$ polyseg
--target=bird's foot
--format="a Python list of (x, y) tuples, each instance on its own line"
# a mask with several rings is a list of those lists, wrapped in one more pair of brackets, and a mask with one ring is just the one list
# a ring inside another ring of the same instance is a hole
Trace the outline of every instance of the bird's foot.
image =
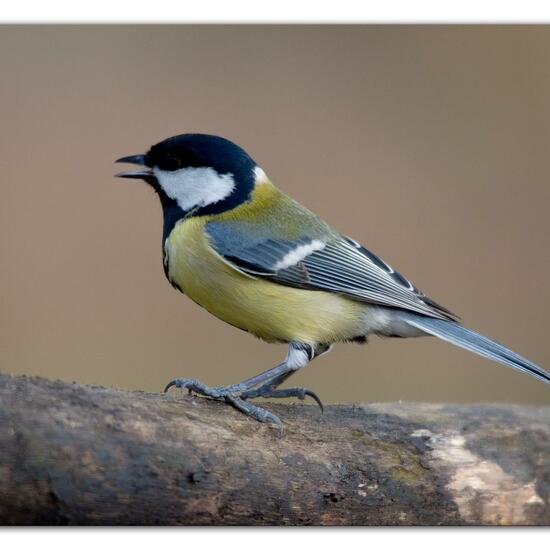
[(307, 395), (315, 400), (323, 412), (324, 408), (322, 402), (318, 396), (312, 391), (307, 389), (298, 387), (283, 389), (276, 389), (271, 383), (265, 384), (256, 389), (246, 389), (240, 384), (222, 387), (210, 387), (196, 379), (175, 379), (165, 387), (164, 392), (166, 392), (172, 387), (186, 389), (191, 392), (218, 400), (223, 400), (231, 405), (243, 413), (261, 422), (271, 422), (275, 424), (282, 433), (283, 425), (281, 421), (277, 416), (266, 409), (257, 406), (245, 400), (258, 397), (271, 398), (279, 398), (296, 397), (303, 401)]
[(245, 401), (242, 396), (246, 393), (239, 384), (231, 386), (221, 387), (210, 387), (196, 379), (176, 379), (167, 384), (164, 390), (165, 394), (172, 386), (183, 389), (188, 389), (189, 393), (193, 392), (197, 394), (218, 400), (222, 400), (231, 405), (243, 413), (261, 422), (271, 422), (275, 424), (282, 433), (284, 429), (282, 421), (275, 415), (267, 410)]

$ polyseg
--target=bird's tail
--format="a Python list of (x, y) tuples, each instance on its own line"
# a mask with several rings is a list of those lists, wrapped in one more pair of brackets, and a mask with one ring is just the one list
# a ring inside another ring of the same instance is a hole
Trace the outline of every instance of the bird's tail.
[(408, 312), (403, 312), (402, 319), (408, 324), (419, 329), (428, 334), (432, 335), (485, 357), (489, 358), (531, 375), (540, 380), (550, 383), (550, 374), (535, 364), (502, 345), (472, 330), (466, 328), (457, 322), (429, 317)]

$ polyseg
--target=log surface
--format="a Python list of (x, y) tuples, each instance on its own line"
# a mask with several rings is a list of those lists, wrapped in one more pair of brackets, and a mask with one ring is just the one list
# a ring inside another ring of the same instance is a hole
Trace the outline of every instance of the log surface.
[(0, 375), (0, 525), (373, 525), (550, 524), (550, 408), (502, 405), (436, 405), (401, 403), (327, 406), (324, 416), (313, 405), (268, 404), (286, 425), (284, 436), (270, 426), (257, 423), (220, 402), (176, 393), (168, 395), (123, 391), (40, 379)]

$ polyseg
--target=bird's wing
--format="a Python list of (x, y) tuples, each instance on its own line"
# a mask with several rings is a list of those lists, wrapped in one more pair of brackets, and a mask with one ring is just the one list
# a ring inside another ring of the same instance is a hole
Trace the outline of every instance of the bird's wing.
[(280, 284), (306, 289), (330, 291), (361, 301), (408, 310), (442, 319), (457, 319), (455, 315), (426, 296), (406, 279), (377, 256), (353, 240), (337, 233), (319, 234), (286, 240), (278, 238), (265, 231), (260, 235), (247, 225), (232, 221), (211, 221), (206, 224), (206, 232), (213, 247), (224, 260), (238, 270), (252, 276), (268, 279)]

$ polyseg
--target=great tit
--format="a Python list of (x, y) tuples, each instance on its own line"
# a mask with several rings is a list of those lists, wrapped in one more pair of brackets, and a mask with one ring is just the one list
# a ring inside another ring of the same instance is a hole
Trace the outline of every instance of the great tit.
[(162, 243), (165, 274), (172, 285), (215, 316), (268, 342), (288, 343), (288, 355), (279, 365), (234, 385), (212, 388), (195, 379), (182, 378), (171, 381), (164, 390), (174, 386), (229, 403), (241, 411), (262, 422), (272, 422), (282, 429), (281, 420), (272, 413), (249, 402), (248, 398), (312, 397), (323, 407), (315, 392), (302, 388), (277, 389), (287, 378), (339, 342), (365, 342), (370, 334), (389, 337), (412, 337), (432, 335), (550, 383), (550, 374), (532, 362), (484, 336), (462, 326), (456, 315), (427, 296), (384, 261), (353, 239), (336, 231), (316, 215), (276, 188), (259, 165), (239, 146), (221, 137), (203, 134), (184, 134), (169, 138), (154, 145), (144, 154), (123, 157), (115, 161), (140, 165), (140, 169), (120, 173), (116, 176), (145, 180), (160, 198), (164, 216)]

